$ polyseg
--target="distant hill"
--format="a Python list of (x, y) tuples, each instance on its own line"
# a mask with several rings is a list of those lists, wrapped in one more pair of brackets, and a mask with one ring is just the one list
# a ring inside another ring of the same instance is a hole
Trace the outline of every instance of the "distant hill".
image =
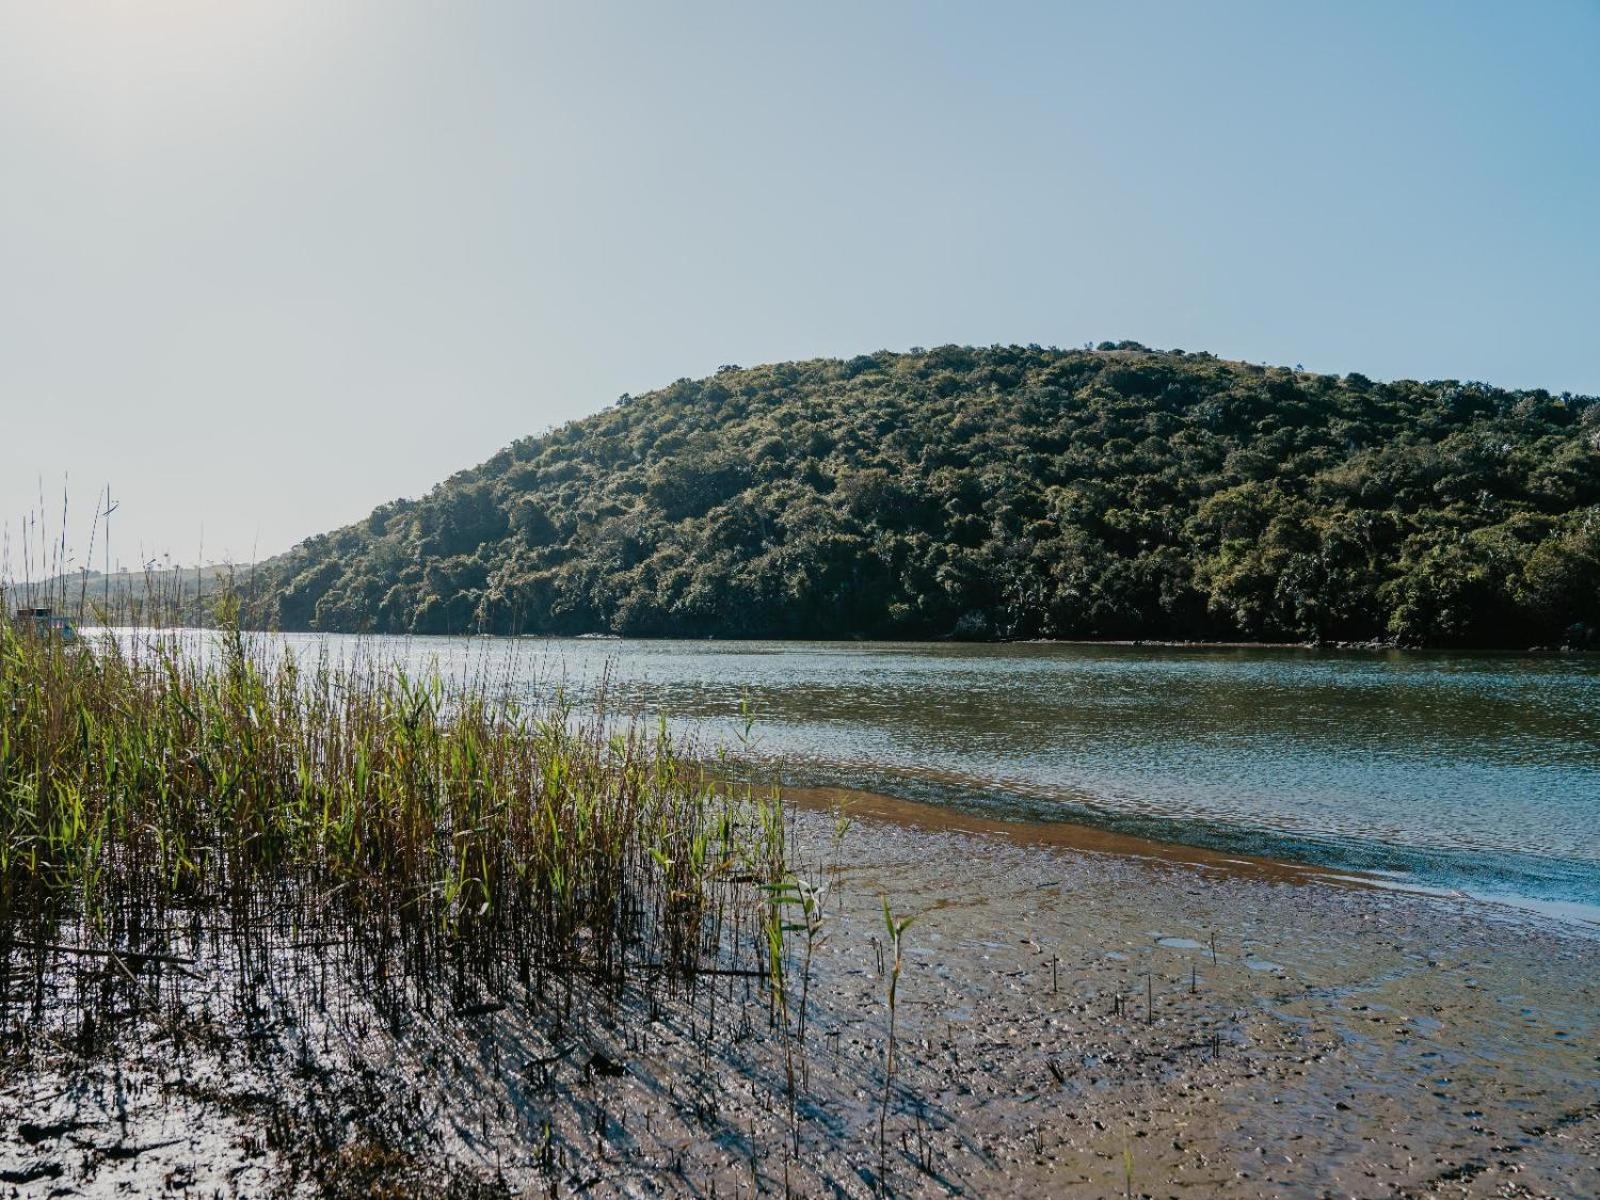
[(284, 629), (778, 637), (1231, 639), (1499, 646), (1593, 642), (1600, 624), (1600, 401), (1451, 381), (1378, 383), (1356, 374), (1334, 377), (1121, 343), (1090, 350), (952, 347), (740, 368), (677, 383), (511, 446), (418, 499), (385, 503), (362, 522), (309, 540), (262, 568), (250, 617)]
[(230, 590), (246, 591), (251, 575), (251, 567), (215, 564), (204, 566), (164, 566), (138, 570), (119, 570), (108, 573), (89, 569), (57, 575), (37, 582), (5, 580), (6, 603), (14, 606), (48, 606), (79, 621), (121, 623), (146, 621), (196, 623), (212, 618), (215, 598)]

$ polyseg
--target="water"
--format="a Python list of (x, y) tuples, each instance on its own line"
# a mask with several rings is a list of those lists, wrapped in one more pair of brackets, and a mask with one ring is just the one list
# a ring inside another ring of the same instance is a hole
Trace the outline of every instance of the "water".
[(585, 703), (605, 678), (612, 702), (737, 748), (748, 710), (755, 754), (775, 761), (789, 781), (868, 789), (1000, 816), (1081, 821), (1162, 839), (1387, 875), (1400, 883), (1525, 904), (1574, 919), (1600, 921), (1600, 657), (1125, 646), (343, 638), (285, 635), (285, 645), (350, 650), (509, 681), (524, 694), (550, 693), (558, 686)]

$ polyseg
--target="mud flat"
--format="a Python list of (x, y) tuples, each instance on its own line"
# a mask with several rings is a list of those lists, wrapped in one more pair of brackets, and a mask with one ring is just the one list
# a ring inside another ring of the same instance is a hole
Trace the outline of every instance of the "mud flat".
[[(530, 1195), (1576, 1197), (1600, 1195), (1600, 941), (1593, 932), (1484, 906), (1360, 887), (1268, 863), (1150, 853), (1028, 827), (1007, 829), (844, 793), (803, 795), (791, 814), (798, 857), (826, 887), (799, 1036), (805, 936), (790, 937), (787, 1018), (776, 1012), (754, 951), (730, 942), (718, 973), (612, 989), (589, 977), (529, 995), (476, 996), (452, 1009), (378, 1011), (336, 948), (282, 941), (242, 985), (231, 948), (200, 935), (186, 964), (56, 955), (54, 987), (127, 989), (115, 1054), (81, 1054), (67, 1033), (25, 1055), (9, 1051), (0, 1078), (0, 1195), (220, 1194), (224, 1196)], [(896, 1069), (883, 1110), (891, 952), (882, 899), (909, 916), (898, 988)], [(841, 840), (829, 805), (857, 812)]]

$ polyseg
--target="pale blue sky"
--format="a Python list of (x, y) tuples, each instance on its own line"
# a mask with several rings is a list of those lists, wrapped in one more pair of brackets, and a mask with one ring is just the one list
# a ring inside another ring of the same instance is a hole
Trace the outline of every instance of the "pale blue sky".
[(1506, 4), (760, 4), (426, 4), (275, 0), (0, 3), (0, 511), (10, 522), (69, 480), (80, 554), (96, 492), (108, 482), (122, 503), (112, 530), (118, 559), (263, 556), (429, 485), (520, 436), (716, 366), (954, 342), (1072, 344), (1112, 337), (1318, 369), (1600, 392), (1600, 4)]

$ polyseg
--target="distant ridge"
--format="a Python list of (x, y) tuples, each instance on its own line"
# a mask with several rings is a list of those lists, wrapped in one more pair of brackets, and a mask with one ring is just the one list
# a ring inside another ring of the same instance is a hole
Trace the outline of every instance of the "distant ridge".
[(1124, 342), (1089, 350), (951, 347), (720, 370), (707, 379), (681, 381), (510, 447), (415, 499), (381, 505), (363, 522), (311, 539), (261, 567), (247, 616), (280, 629), (825, 638), (1098, 638), (1377, 642), (1468, 646), (1591, 645), (1600, 626), (1600, 402), (1454, 381), (1384, 383), (1260, 366)]
[(39, 581), (20, 579), (0, 580), (0, 586), (13, 604), (44, 604), (81, 622), (127, 622), (194, 623), (213, 618), (216, 597), (229, 591), (247, 591), (253, 572), (249, 565), (212, 564), (201, 566), (153, 565), (141, 570), (119, 568), (108, 573), (88, 568), (54, 575)]

